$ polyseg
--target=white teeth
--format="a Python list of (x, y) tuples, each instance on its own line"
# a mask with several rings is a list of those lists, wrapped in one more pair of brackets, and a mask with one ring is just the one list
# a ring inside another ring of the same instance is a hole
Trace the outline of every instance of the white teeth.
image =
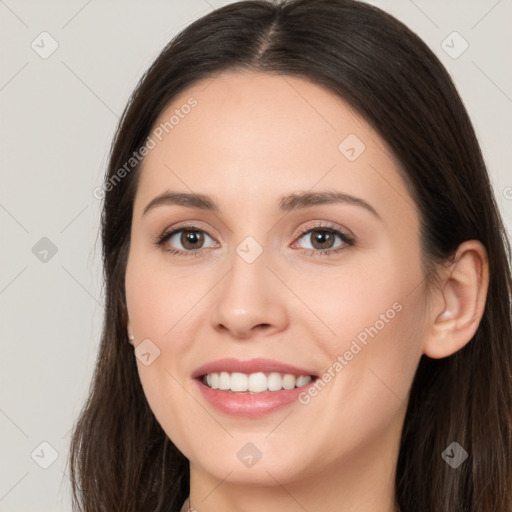
[(221, 390), (229, 390), (231, 385), (231, 383), (230, 374), (226, 372), (221, 372), (219, 375), (218, 388)]
[(307, 385), (312, 381), (311, 377), (306, 375), (297, 376), (290, 374), (283, 374), (276, 372), (272, 372), (268, 374), (261, 372), (246, 374), (238, 372), (231, 373), (225, 372), (207, 374), (203, 381), (206, 385), (214, 389), (236, 392), (243, 392), (260, 393), (266, 391), (278, 391), (282, 389), (288, 390)]
[(232, 391), (238, 392), (242, 392), (247, 391), (248, 387), (248, 375), (241, 373), (233, 373), (231, 376), (231, 383), (230, 387)]
[(296, 381), (296, 377), (290, 374), (285, 374), (282, 380), (282, 384), (283, 388), (287, 390), (292, 389), (295, 387)]
[(265, 374), (261, 372), (257, 372), (259, 373), (254, 373), (249, 375), (248, 380), (248, 390), (252, 392), (262, 392), (267, 390), (267, 378)]
[(269, 374), (267, 378), (267, 384), (268, 390), (273, 391), (278, 391), (283, 388), (282, 387), (282, 377), (280, 373), (279, 373), (274, 372)]
[(296, 381), (296, 385), (297, 387), (301, 387), (307, 384), (311, 381), (311, 377), (307, 376), (299, 376)]

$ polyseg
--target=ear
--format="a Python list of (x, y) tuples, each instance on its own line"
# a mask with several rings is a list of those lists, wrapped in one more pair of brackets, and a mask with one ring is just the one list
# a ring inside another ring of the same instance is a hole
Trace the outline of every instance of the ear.
[(471, 240), (463, 243), (458, 247), (452, 264), (442, 271), (440, 286), (434, 293), (430, 315), (428, 331), (423, 348), (423, 353), (431, 358), (437, 359), (447, 357), (464, 347), (473, 337), (478, 327), (484, 312), (489, 281), (488, 254), (482, 243), (476, 240)]

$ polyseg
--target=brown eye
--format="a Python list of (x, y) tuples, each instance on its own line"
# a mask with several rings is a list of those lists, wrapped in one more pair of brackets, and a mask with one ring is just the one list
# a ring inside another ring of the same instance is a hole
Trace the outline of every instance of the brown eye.
[(318, 230), (313, 230), (309, 232), (310, 239), (312, 242), (313, 248), (318, 250), (327, 249), (331, 249), (333, 246), (335, 237), (333, 233), (324, 229), (316, 229)]
[(181, 228), (175, 229), (167, 233), (165, 233), (158, 238), (156, 245), (163, 248), (167, 252), (178, 255), (197, 255), (201, 253), (206, 240), (207, 238), (211, 240), (209, 247), (215, 247), (215, 241), (204, 231), (194, 226), (187, 226)]
[[(349, 239), (344, 234), (337, 230), (322, 228), (313, 228), (304, 232), (299, 238), (309, 241), (310, 247), (303, 247), (306, 249), (319, 251), (326, 250), (333, 250), (341, 245), (342, 246), (350, 243)], [(338, 238), (342, 241), (336, 247), (336, 238)]]
[[(321, 255), (324, 256), (329, 256), (337, 254), (355, 244), (355, 238), (349, 235), (337, 228), (329, 226), (317, 225), (302, 229), (294, 245), (298, 244), (306, 254), (313, 256)], [(302, 244), (299, 240), (304, 240), (309, 243), (309, 247)], [(335, 242), (338, 238), (338, 243)]]
[(180, 242), (184, 248), (184, 249), (189, 250), (193, 250), (201, 248), (202, 243), (204, 243), (204, 235), (202, 232), (194, 230), (181, 230)]

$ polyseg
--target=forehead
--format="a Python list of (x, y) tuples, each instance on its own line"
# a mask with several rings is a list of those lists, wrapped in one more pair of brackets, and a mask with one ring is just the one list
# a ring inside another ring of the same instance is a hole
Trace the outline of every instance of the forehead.
[[(249, 157), (256, 159), (271, 155), (274, 160), (291, 156), (288, 150), (293, 149), (293, 155), (311, 155), (320, 141), (324, 149), (328, 147), (337, 152), (340, 136), (345, 132), (357, 132), (367, 138), (371, 131), (364, 120), (347, 103), (330, 91), (309, 81), (284, 75), (274, 75), (245, 71), (230, 71), (194, 84), (175, 98), (160, 115), (155, 126), (169, 133), (162, 133), (162, 137), (175, 144), (175, 148), (185, 142), (190, 153), (186, 156), (189, 160), (196, 155), (203, 157), (205, 152), (212, 153), (211, 142), (215, 147), (215, 155), (221, 154), (228, 159), (241, 159), (247, 162)], [(170, 143), (166, 149), (162, 144), (160, 150), (172, 149)], [(164, 125), (172, 119), (172, 128)], [(191, 103), (196, 105), (191, 108), (187, 107)]]
[[(199, 81), (178, 95), (158, 117), (151, 136), (156, 145), (143, 160), (137, 195), (140, 203), (146, 203), (167, 188), (224, 196), (247, 203), (252, 198), (280, 196), (287, 191), (333, 188), (349, 193), (365, 194), (369, 201), (382, 202), (382, 191), (396, 195), (396, 189), (407, 195), (404, 185), (397, 171), (397, 164), (383, 141), (361, 116), (344, 101), (326, 88), (296, 77), (249, 72), (231, 71)], [(385, 181), (390, 185), (384, 190)]]

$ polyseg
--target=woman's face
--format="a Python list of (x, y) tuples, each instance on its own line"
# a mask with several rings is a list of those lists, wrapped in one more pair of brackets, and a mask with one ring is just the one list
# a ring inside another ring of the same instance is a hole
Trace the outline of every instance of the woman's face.
[[(418, 215), (395, 161), (377, 133), (346, 104), (324, 88), (294, 77), (230, 72), (200, 82), (183, 92), (159, 117), (147, 148), (135, 200), (125, 286), (130, 326), (134, 334), (139, 375), (150, 407), (168, 436), (189, 459), (193, 470), (239, 483), (283, 484), (327, 472), (346, 471), (353, 475), (368, 464), (378, 469), (395, 460), (411, 382), (421, 355), (426, 332), (425, 321), (426, 295), (421, 263)], [(166, 194), (185, 194), (181, 196), (153, 201)], [(208, 201), (190, 200), (196, 193)], [(176, 232), (157, 244), (162, 234)]]

